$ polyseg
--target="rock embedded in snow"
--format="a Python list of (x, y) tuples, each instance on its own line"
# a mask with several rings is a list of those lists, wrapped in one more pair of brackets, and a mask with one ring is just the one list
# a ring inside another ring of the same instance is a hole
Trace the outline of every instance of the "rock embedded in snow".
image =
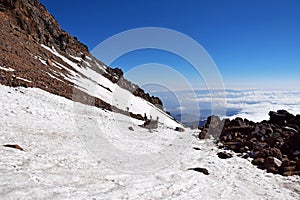
[(150, 120), (146, 120), (143, 125), (140, 126), (148, 129), (157, 129), (158, 127), (158, 121), (156, 120), (148, 119)]
[(198, 172), (200, 172), (206, 175), (209, 175), (209, 173), (207, 169), (205, 168), (197, 167), (195, 168), (190, 168), (187, 170), (192, 170)]
[(184, 132), (185, 131), (184, 128), (180, 127), (176, 127), (175, 130), (176, 131), (180, 132)]
[(6, 144), (2, 146), (6, 147), (13, 148), (23, 151), (25, 150), (17, 144)]
[(199, 133), (198, 138), (201, 140), (206, 138), (207, 134), (207, 130), (205, 129), (203, 130)]
[(232, 158), (233, 155), (224, 151), (222, 152), (217, 153), (218, 157), (222, 159), (225, 159)]
[(206, 130), (207, 131), (207, 135), (210, 135), (216, 139), (218, 139), (222, 131), (224, 124), (224, 120), (221, 120), (220, 117), (216, 116), (211, 116), (207, 118), (207, 121), (205, 125), (202, 130)]

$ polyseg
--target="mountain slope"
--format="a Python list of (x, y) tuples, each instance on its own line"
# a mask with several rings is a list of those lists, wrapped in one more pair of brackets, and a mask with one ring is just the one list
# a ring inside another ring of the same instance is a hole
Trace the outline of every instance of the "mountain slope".
[(47, 91), (73, 100), (129, 115), (136, 118), (143, 119), (144, 115), (155, 118), (159, 117), (160, 121), (177, 125), (172, 118), (162, 111), (162, 103), (160, 99), (147, 94), (136, 85), (123, 78), (123, 73), (119, 68), (113, 69), (96, 59), (89, 53), (88, 48), (66, 32), (61, 29), (58, 24), (45, 7), (35, 0), (4, 0), (0, 2), (1, 29), (0, 45), (0, 83), (9, 86), (37, 87)]

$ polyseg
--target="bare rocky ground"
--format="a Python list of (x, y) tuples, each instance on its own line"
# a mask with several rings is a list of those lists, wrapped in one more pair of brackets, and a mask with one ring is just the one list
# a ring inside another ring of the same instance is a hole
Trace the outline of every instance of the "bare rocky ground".
[(202, 129), (202, 131), (199, 135), (200, 139), (204, 139), (207, 133), (219, 136), (219, 143), (222, 148), (233, 151), (240, 154), (242, 157), (246, 158), (250, 157), (253, 158), (252, 163), (262, 169), (266, 169), (269, 172), (286, 176), (295, 175), (300, 175), (300, 115), (294, 115), (284, 110), (278, 110), (277, 112), (271, 111), (269, 113), (270, 119), (259, 123), (255, 123), (246, 119), (238, 118), (231, 120), (222, 120), (218, 117), (214, 116), (208, 118), (207, 123)]

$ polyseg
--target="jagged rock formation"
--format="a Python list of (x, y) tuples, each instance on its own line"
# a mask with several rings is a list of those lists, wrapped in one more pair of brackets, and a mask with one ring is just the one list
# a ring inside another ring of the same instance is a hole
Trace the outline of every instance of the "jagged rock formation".
[(66, 32), (62, 30), (57, 22), (50, 13), (48, 13), (45, 7), (35, 0), (3, 0), (0, 6), (1, 11), (8, 17), (10, 21), (10, 25), (15, 26), (14, 28), (19, 28), (36, 42), (49, 46), (53, 46), (56, 48), (69, 54), (75, 55), (76, 53), (81, 52), (88, 55), (88, 48), (83, 44)]
[(146, 120), (143, 125), (141, 125), (139, 126), (147, 129), (157, 129), (158, 127), (158, 121), (156, 120), (148, 119), (150, 120)]
[[(162, 108), (162, 102), (159, 98), (151, 96), (134, 84), (124, 78), (123, 73), (119, 68), (113, 69), (96, 59), (89, 53), (87, 46), (83, 44), (66, 32), (62, 30), (57, 22), (44, 6), (36, 0), (1, 0), (0, 3), (0, 58), (0, 83), (9, 86), (37, 87), (52, 93), (58, 95), (85, 103), (93, 99), (96, 106), (119, 112), (124, 112), (113, 107), (108, 103), (100, 99), (89, 95), (83, 90), (75, 92), (79, 94), (75, 99), (73, 98), (74, 88), (74, 82), (70, 81), (77, 76), (85, 76), (77, 70), (62, 58), (50, 52), (43, 47), (42, 44), (53, 49), (60, 55), (75, 63), (82, 68), (89, 68), (109, 79), (112, 82), (117, 84), (121, 87), (159, 107)], [(142, 117), (131, 113), (130, 115), (141, 118)], [(74, 72), (73, 77), (70, 72)], [(80, 56), (81, 60), (76, 59)]]
[(260, 168), (265, 169), (270, 172), (287, 176), (292, 175), (300, 175), (300, 115), (294, 115), (284, 110), (279, 110), (276, 112), (273, 111), (269, 112), (270, 119), (259, 123), (255, 123), (246, 119), (238, 118), (231, 120), (221, 120), (216, 116), (208, 118), (206, 126), (202, 128), (202, 132), (212, 132), (216, 131), (220, 134), (219, 141), (225, 149), (229, 149), (242, 154), (243, 158), (253, 157), (252, 163)]

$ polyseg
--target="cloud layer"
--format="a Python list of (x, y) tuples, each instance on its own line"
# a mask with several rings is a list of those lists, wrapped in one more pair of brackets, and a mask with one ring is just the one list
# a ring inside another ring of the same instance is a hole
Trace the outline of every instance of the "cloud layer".
[[(190, 114), (197, 115), (198, 112), (202, 118), (206, 115), (213, 114), (226, 115), (230, 118), (240, 117), (249, 119), (255, 121), (261, 121), (269, 118), (268, 113), (271, 110), (285, 109), (294, 114), (300, 114), (300, 90), (222, 90), (198, 90), (196, 91), (183, 91), (171, 93), (172, 92), (157, 92), (154, 94), (162, 97), (165, 107), (173, 114)], [(178, 107), (184, 107), (185, 109), (178, 110)], [(217, 112), (208, 112), (208, 110), (212, 110), (213, 109)]]

